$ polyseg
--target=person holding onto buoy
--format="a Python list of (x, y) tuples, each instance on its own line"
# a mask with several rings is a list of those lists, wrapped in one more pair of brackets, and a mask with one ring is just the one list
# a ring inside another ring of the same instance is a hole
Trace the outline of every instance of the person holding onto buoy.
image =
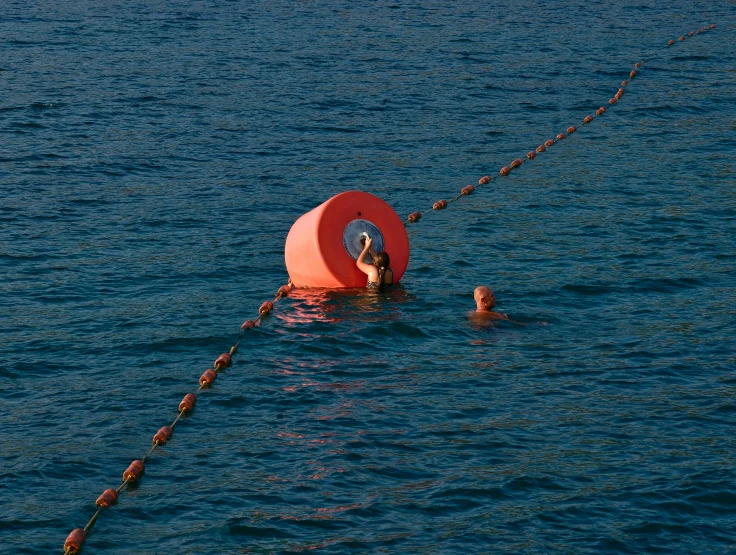
[[(384, 251), (374, 252), (372, 248), (372, 239), (366, 234), (364, 238), (365, 240), (363, 249), (357, 259), (356, 264), (359, 269), (368, 276), (366, 288), (375, 288), (382, 290), (384, 286), (393, 284), (393, 272), (390, 266), (390, 259), (388, 254)], [(364, 260), (369, 253), (372, 256), (373, 264), (369, 264)]]

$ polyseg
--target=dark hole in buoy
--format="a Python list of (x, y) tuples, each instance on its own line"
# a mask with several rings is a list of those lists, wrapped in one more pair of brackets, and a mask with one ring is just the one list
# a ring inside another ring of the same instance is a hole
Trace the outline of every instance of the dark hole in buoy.
[(358, 212), (358, 216), (361, 216), (363, 214), (360, 212)]

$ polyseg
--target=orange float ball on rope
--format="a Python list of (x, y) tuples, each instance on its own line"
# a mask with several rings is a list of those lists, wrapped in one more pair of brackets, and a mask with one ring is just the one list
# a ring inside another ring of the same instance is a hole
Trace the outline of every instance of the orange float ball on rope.
[(76, 555), (79, 551), (86, 538), (86, 532), (82, 528), (78, 528), (73, 530), (67, 538), (64, 544), (64, 551), (65, 555)]
[(207, 369), (200, 378), (199, 382), (202, 387), (210, 387), (218, 375), (214, 369)]
[(530, 160), (534, 159), (536, 156), (536, 152), (532, 151), (531, 151), (527, 153), (526, 157)]
[(467, 195), (471, 194), (474, 190), (475, 189), (474, 186), (470, 185), (468, 185), (460, 190), (462, 195)]
[(510, 169), (508, 166), (504, 166), (499, 172), (500, 175), (502, 176), (506, 176), (510, 173)]
[(544, 144), (544, 146), (549, 147), (553, 146), (555, 141), (553, 140), (547, 140)]
[(541, 153), (546, 151), (546, 147), (545, 145), (541, 145), (537, 147), (536, 150), (539, 153)]
[(218, 369), (223, 368), (229, 367), (232, 363), (232, 356), (228, 353), (223, 353), (218, 357), (214, 363), (214, 367)]
[(557, 135), (556, 138), (558, 141), (562, 140), (566, 137), (565, 133), (561, 133)]
[(492, 179), (488, 176), (483, 176), (483, 177), (479, 179), (479, 185), (481, 185), (488, 184), (491, 180)]
[(179, 404), (179, 411), (187, 413), (192, 411), (196, 404), (197, 398), (194, 393), (187, 393)]
[[(287, 237), (285, 247), (285, 259), (287, 270), (293, 284), (298, 287), (328, 287), (333, 288), (366, 287), (367, 275), (357, 268), (356, 260), (363, 248), (361, 240), (366, 233), (373, 241), (373, 248), (376, 252), (384, 250), (390, 255), (390, 265), (394, 275), (394, 282), (398, 282), (405, 272), (408, 265), (410, 250), (407, 233), (402, 220), (388, 204), (376, 196), (360, 191), (350, 191), (338, 194), (299, 218), (292, 226)], [(416, 212), (408, 217), (409, 222), (418, 220), (421, 213)]]
[(601, 115), (606, 111), (606, 109), (605, 107), (601, 107), (597, 110), (596, 111), (596, 115), (600, 116)]
[(123, 480), (130, 482), (135, 482), (139, 480), (145, 471), (145, 467), (144, 463), (140, 460), (134, 460), (129, 466), (123, 474)]
[(588, 124), (592, 122), (593, 121), (593, 117), (589, 115), (585, 117), (583, 121), (584, 124)]
[(667, 46), (669, 46), (673, 45), (675, 41), (673, 40), (669, 40), (667, 44), (669, 45)]
[(173, 434), (173, 429), (169, 426), (164, 426), (154, 435), (152, 443), (155, 445), (157, 444), (162, 446), (166, 444), (171, 438)]
[(521, 166), (523, 162), (523, 160), (519, 159), (515, 159), (510, 165), (511, 168), (517, 168)]
[(104, 508), (109, 508), (113, 506), (117, 503), (118, 495), (117, 491), (113, 489), (107, 489), (96, 499), (95, 505)]

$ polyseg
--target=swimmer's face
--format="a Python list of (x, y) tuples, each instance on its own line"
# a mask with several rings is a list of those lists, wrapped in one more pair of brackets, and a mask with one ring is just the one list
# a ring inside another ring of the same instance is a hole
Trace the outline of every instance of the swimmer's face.
[(496, 303), (496, 299), (494, 294), (495, 293), (491, 292), (490, 293), (483, 296), (482, 298), (483, 304), (484, 302), (485, 307), (489, 309), (494, 307)]

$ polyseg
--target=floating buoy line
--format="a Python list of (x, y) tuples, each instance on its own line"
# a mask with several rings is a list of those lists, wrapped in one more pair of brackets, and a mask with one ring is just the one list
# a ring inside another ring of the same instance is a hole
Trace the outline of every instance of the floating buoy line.
[[(122, 482), (117, 489), (110, 488), (103, 491), (95, 502), (97, 509), (85, 527), (74, 529), (67, 538), (64, 545), (64, 555), (74, 555), (78, 553), (90, 530), (102, 512), (117, 504), (119, 494), (129, 485), (139, 482), (145, 470), (145, 461), (160, 447), (164, 446), (173, 436), (174, 428), (182, 417), (190, 415), (196, 404), (199, 392), (210, 387), (217, 377), (219, 372), (231, 366), (233, 356), (237, 352), (240, 340), (228, 351), (220, 355), (213, 364), (213, 368), (208, 369), (200, 376), (198, 389), (194, 392), (187, 393), (179, 404), (178, 409), (178, 414), (170, 425), (162, 427), (153, 437), (152, 446), (142, 458), (133, 461), (122, 475)], [(255, 319), (246, 320), (240, 327), (239, 338), (247, 330), (257, 327), (262, 319), (273, 311), (275, 304), (281, 299), (288, 296), (293, 286), (289, 283), (279, 288), (273, 300), (263, 302)]]
[[(508, 165), (502, 167), (496, 176), (484, 176), (479, 179), (477, 185), (469, 184), (462, 188), (457, 196), (446, 200), (442, 199), (434, 203), (431, 210), (441, 210), (447, 208), (449, 204), (469, 195), (482, 186), (487, 185), (500, 177), (509, 176), (512, 171), (520, 167), (526, 162), (533, 160), (540, 154), (578, 130), (578, 125), (570, 125), (565, 132), (558, 133), (554, 139), (550, 139), (527, 153), (524, 159), (520, 158), (515, 159)], [(608, 101), (609, 107), (615, 105), (624, 95), (626, 88), (637, 75), (643, 61), (634, 64), (634, 68), (630, 72), (628, 78), (623, 80), (617, 91)], [(587, 125), (593, 122), (594, 118), (602, 116), (607, 111), (608, 107), (604, 105), (595, 110), (595, 115), (586, 115), (580, 125)], [(695, 31), (690, 31), (687, 35), (683, 35), (678, 38), (680, 42), (684, 41), (708, 30), (716, 28), (715, 23)], [(416, 223), (430, 210), (416, 211), (409, 214), (404, 225)], [(675, 39), (670, 39), (667, 44), (668, 48), (675, 45)]]
[[(178, 407), (178, 412), (172, 423), (159, 429), (153, 437), (152, 446), (142, 458), (134, 460), (122, 474), (122, 482), (116, 489), (110, 488), (104, 490), (95, 502), (97, 508), (85, 527), (73, 529), (64, 543), (64, 555), (75, 555), (79, 553), (89, 532), (101, 514), (117, 504), (119, 495), (129, 486), (140, 481), (145, 471), (145, 462), (159, 448), (164, 446), (172, 439), (175, 426), (183, 418), (192, 414), (200, 392), (210, 388), (220, 372), (231, 366), (233, 357), (237, 352), (243, 334), (259, 325), (260, 321), (273, 311), (276, 303), (281, 299), (288, 297), (294, 285), (291, 281), (277, 290), (274, 300), (262, 302), (255, 319), (247, 320), (241, 325), (237, 342), (229, 351), (220, 355), (209, 369), (200, 376), (198, 389), (185, 395)], [(527, 153), (524, 158), (517, 158), (499, 170), (498, 175), (481, 177), (476, 185), (465, 185), (456, 196), (448, 199), (441, 199), (433, 204), (431, 210), (444, 210), (452, 203), (501, 177), (506, 177), (526, 163), (535, 159), (541, 154), (579, 129), (577, 125), (571, 125), (567, 129)], [(630, 72), (628, 77), (622, 81), (619, 89), (608, 101), (609, 107), (615, 105), (622, 97), (644, 62), (639, 60)], [(712, 24), (667, 42), (667, 49), (702, 33), (716, 28), (716, 24)], [(585, 115), (580, 126), (588, 125), (607, 111), (608, 107), (604, 105), (595, 110), (595, 115)], [(404, 225), (417, 223), (428, 210), (409, 213)]]

